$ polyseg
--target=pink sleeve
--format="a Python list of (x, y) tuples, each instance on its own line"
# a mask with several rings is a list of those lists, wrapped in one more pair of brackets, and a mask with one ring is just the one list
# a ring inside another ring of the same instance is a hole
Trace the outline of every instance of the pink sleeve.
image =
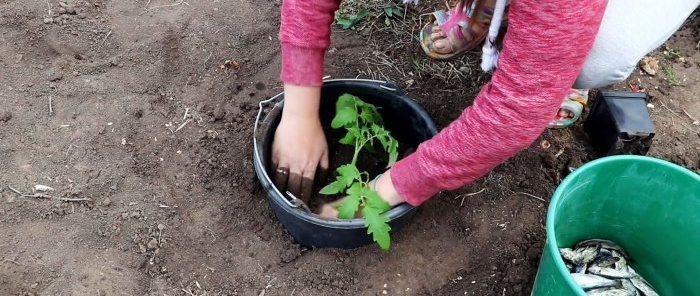
[(322, 85), (324, 55), (330, 43), (330, 32), (335, 12), (340, 4), (340, 0), (284, 0), (281, 9), (281, 23), (279, 37), (281, 43), (282, 63), (281, 80), (285, 83), (307, 86), (318, 86)]
[(535, 0), (513, 0), (509, 11), (509, 23), (497, 69), (490, 82), (486, 84), (475, 99), (473, 106), (469, 107), (453, 122), (432, 139), (421, 144), (415, 153), (396, 163), (391, 170), (392, 182), (399, 193), (410, 205), (419, 205), (440, 191), (457, 189), (483, 176), (492, 169), (531, 144), (541, 133), (556, 113), (567, 92), (571, 88), (594, 41), (607, 4), (606, 0), (580, 1), (576, 0), (543, 1)]

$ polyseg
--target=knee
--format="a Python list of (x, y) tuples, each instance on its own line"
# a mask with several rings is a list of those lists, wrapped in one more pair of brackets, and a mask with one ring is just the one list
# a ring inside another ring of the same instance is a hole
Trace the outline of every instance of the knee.
[(586, 89), (598, 88), (621, 82), (628, 78), (636, 67), (638, 60), (627, 59), (629, 60), (620, 59), (615, 61), (605, 61), (599, 62), (587, 61), (584, 65), (574, 84), (573, 88)]

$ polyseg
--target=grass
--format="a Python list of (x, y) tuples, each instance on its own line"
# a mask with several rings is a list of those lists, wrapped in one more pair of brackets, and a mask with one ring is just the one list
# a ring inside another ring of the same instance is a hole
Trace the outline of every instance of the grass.
[(665, 79), (671, 86), (680, 86), (681, 82), (676, 75), (673, 69), (672, 65), (666, 64), (668, 65), (664, 65), (662, 69), (664, 73)]

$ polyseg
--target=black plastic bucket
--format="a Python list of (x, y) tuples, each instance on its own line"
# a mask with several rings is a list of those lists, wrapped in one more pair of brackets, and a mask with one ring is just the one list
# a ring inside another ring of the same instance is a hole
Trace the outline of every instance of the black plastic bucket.
[[(269, 99), (259, 103), (260, 109), (256, 119), (254, 135), (254, 163), (257, 176), (267, 194), (273, 212), (297, 243), (306, 247), (325, 248), (356, 248), (373, 242), (371, 235), (367, 234), (363, 219), (331, 220), (322, 218), (306, 209), (293, 197), (283, 193), (275, 187), (269, 174), (271, 148), (276, 128), (280, 121), (283, 104), (283, 92)], [(324, 127), (328, 127), (334, 115), (336, 100), (344, 93), (349, 93), (377, 106), (385, 121), (385, 126), (398, 141), (414, 149), (421, 143), (433, 137), (437, 132), (436, 125), (423, 108), (399, 89), (396, 85), (382, 81), (353, 79), (325, 80), (321, 92), (320, 116)], [(393, 233), (399, 231), (411, 218), (417, 209), (406, 203), (397, 206), (386, 213)]]

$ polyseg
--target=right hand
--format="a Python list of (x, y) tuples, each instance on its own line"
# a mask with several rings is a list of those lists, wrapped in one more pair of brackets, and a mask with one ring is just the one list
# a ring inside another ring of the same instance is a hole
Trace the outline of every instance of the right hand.
[(320, 87), (309, 87), (285, 85), (285, 103), (280, 123), (276, 130), (272, 148), (272, 161), (275, 186), (284, 194), (286, 190), (307, 204), (313, 194), (314, 182), (318, 170), (320, 170), (319, 175), (324, 176), (328, 167), (328, 146), (318, 113), (320, 102)]

